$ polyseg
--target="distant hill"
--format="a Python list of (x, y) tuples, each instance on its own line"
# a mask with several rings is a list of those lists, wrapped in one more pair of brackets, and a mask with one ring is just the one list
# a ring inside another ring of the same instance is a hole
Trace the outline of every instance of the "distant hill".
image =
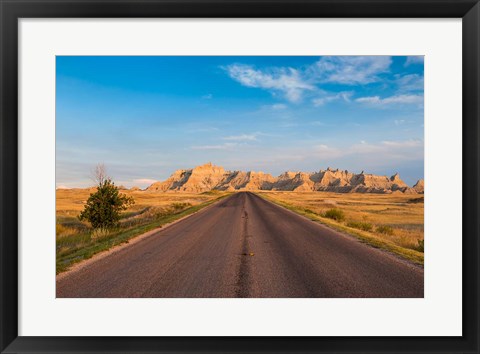
[(327, 169), (312, 173), (287, 171), (277, 177), (261, 172), (227, 171), (222, 167), (209, 163), (190, 169), (175, 171), (169, 178), (162, 182), (156, 182), (149, 186), (146, 190), (162, 192), (172, 191), (187, 192), (204, 192), (212, 190), (231, 191), (248, 191), (263, 190), (286, 191), (324, 191), (344, 193), (356, 192), (361, 193), (373, 193), (388, 194), (392, 193), (423, 194), (424, 190), (424, 180), (419, 180), (414, 187), (410, 187), (400, 179), (398, 173), (390, 177), (363, 173), (357, 174), (346, 171)]

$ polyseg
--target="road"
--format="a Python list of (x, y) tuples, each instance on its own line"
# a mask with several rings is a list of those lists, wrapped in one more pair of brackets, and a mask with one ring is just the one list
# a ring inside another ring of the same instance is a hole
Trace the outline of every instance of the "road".
[(155, 234), (88, 265), (57, 280), (57, 297), (140, 297), (154, 298), (231, 297), (298, 298), (327, 297), (423, 297), (424, 288), (423, 269), (399, 259), (392, 255), (364, 244), (351, 237), (330, 229), (265, 200), (252, 193), (242, 192), (233, 195)]

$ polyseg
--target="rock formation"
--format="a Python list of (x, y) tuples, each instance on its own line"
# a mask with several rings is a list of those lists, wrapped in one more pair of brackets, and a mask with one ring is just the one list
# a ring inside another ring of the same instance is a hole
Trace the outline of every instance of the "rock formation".
[(417, 182), (413, 187), (414, 190), (418, 193), (423, 194), (424, 192), (424, 181), (425, 180), (421, 179), (417, 181)]
[(287, 171), (277, 177), (262, 172), (226, 171), (221, 167), (208, 163), (191, 169), (175, 171), (169, 178), (162, 182), (153, 183), (147, 190), (161, 192), (174, 191), (200, 193), (212, 190), (231, 191), (244, 191), (265, 190), (288, 191), (324, 191), (342, 193), (356, 192), (361, 193), (379, 193), (383, 194), (396, 193), (415, 194), (424, 192), (424, 180), (419, 180), (412, 189), (402, 181), (397, 173), (390, 177), (363, 173), (357, 174), (346, 171), (327, 169), (311, 173)]

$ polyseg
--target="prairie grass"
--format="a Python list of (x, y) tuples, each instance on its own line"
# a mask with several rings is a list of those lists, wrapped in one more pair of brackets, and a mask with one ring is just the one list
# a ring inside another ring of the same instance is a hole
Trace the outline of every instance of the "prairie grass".
[[(328, 209), (323, 215), (324, 217), (335, 220), (340, 222), (341, 221), (345, 220), (345, 215), (342, 210), (341, 210), (337, 208), (330, 208), (332, 209)], [(308, 211), (312, 212), (311, 210)]]
[(57, 223), (56, 226), (56, 237), (58, 238), (67, 237), (75, 234), (79, 232), (79, 230), (75, 228), (67, 226), (60, 224)]
[(111, 233), (113, 231), (109, 229), (104, 227), (94, 228), (90, 233), (92, 241), (93, 240), (97, 240), (99, 239), (108, 237)]
[(72, 189), (70, 190), (57, 190), (56, 231), (56, 254), (57, 274), (66, 270), (73, 264), (89, 258), (96, 254), (119, 244), (127, 242), (134, 237), (193, 213), (230, 194), (223, 192), (211, 194), (171, 193), (159, 193), (143, 191), (133, 191), (123, 190), (122, 192), (135, 198), (136, 204), (122, 213), (119, 227), (112, 229), (92, 229), (88, 222), (82, 222), (78, 220), (78, 216), (89, 196), (94, 190), (80, 189)]
[(349, 227), (359, 229), (365, 231), (371, 231), (373, 230), (373, 226), (371, 223), (362, 221), (350, 221), (345, 224)]
[[(333, 228), (350, 234), (375, 247), (386, 249), (418, 264), (423, 264), (424, 257), (423, 253), (424, 235), (424, 203), (423, 196), (398, 194), (376, 194), (313, 192), (290, 192), (262, 191), (257, 194), (269, 200), (316, 221), (323, 223)], [(344, 218), (331, 217), (338, 214), (343, 214)]]
[[(176, 203), (190, 203), (194, 205), (210, 200), (214, 197), (222, 196), (226, 192), (204, 193), (200, 194), (190, 193), (177, 193), (173, 192), (169, 193), (151, 192), (138, 190), (138, 191), (123, 190), (120, 192), (134, 198), (136, 203), (133, 207), (127, 210), (126, 213), (138, 211), (145, 207), (160, 206), (167, 206)], [(90, 189), (58, 189), (56, 192), (56, 206), (57, 216), (77, 216), (84, 206), (90, 194), (96, 191), (95, 187)]]
[(385, 225), (381, 225), (376, 228), (376, 232), (387, 235), (391, 236), (394, 235), (394, 230), (391, 226)]

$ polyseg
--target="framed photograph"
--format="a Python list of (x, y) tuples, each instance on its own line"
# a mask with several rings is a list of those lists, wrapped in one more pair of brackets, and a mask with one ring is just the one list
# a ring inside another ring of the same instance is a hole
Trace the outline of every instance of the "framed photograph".
[(478, 174), (479, 166), (479, 5), (476, 0), (386, 1), (319, 0), (285, 1), (88, 1), (23, 1), (1, 0), (1, 267), (0, 352), (5, 353), (285, 352), (352, 353), (479, 353), (478, 301), (479, 261)]

